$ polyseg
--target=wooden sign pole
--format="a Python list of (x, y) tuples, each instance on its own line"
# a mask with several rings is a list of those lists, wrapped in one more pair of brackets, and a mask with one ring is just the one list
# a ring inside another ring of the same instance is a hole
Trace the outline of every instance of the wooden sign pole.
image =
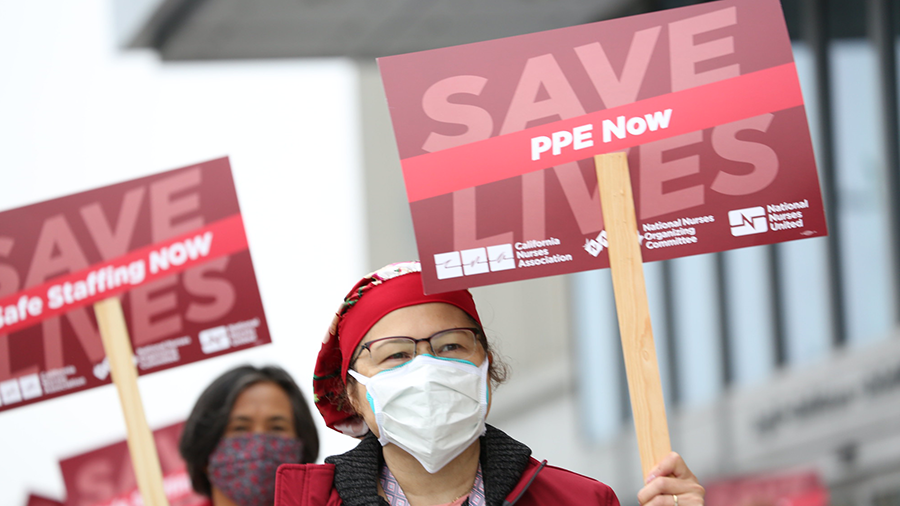
[(147, 423), (137, 383), (137, 372), (133, 357), (133, 353), (119, 298), (111, 297), (94, 304), (94, 309), (113, 380), (117, 388), (127, 427), (127, 442), (140, 493), (146, 506), (168, 506), (168, 501), (164, 493), (161, 467), (152, 434)]
[(643, 266), (629, 172), (625, 153), (611, 153), (595, 156), (595, 164), (598, 180), (601, 205), (607, 237), (611, 271), (618, 318), (632, 408), (643, 474), (645, 478), (657, 463), (671, 451), (668, 428), (643, 273)]

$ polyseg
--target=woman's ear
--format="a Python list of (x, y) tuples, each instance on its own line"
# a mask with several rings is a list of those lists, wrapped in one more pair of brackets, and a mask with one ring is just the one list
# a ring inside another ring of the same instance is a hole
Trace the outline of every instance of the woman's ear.
[[(344, 398), (355, 413), (359, 412), (356, 400), (355, 399), (355, 395), (351, 391), (356, 385), (345, 385), (344, 394)], [(343, 407), (339, 408), (343, 410)]]
[(357, 396), (360, 392), (359, 389), (365, 387), (358, 382), (351, 380), (345, 387), (344, 396), (350, 407), (356, 415), (345, 421), (339, 426), (335, 426), (338, 430), (347, 435), (361, 439), (366, 436), (366, 434), (372, 430), (366, 422), (363, 416), (364, 411), (359, 403), (364, 401), (365, 394)]
[(345, 397), (353, 411), (358, 415), (361, 416), (362, 411), (358, 399), (359, 389), (361, 384), (348, 375), (348, 381), (345, 387), (344, 394), (345, 392)]

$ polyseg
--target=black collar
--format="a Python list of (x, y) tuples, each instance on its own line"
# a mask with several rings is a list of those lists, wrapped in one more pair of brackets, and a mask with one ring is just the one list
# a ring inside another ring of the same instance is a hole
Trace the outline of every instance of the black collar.
[[(380, 444), (373, 434), (369, 433), (355, 448), (341, 455), (332, 456), (325, 459), (326, 463), (335, 465), (334, 484), (345, 506), (388, 506), (387, 502), (377, 494), (377, 485), (383, 460)], [(530, 448), (512, 438), (500, 430), (488, 425), (485, 435), (481, 439), (481, 447), (480, 460), (485, 487), (486, 506), (500, 506), (518, 482), (528, 463), (531, 452)]]

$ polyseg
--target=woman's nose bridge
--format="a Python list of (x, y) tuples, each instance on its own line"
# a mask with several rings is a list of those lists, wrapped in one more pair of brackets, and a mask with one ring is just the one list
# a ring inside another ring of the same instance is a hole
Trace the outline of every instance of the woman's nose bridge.
[(416, 343), (416, 355), (428, 354), (432, 354), (431, 344), (429, 340), (421, 340)]

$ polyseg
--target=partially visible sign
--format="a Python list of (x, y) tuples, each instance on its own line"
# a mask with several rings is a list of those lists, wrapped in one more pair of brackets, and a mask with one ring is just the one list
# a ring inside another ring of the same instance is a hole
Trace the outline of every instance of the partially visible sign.
[(829, 506), (829, 493), (816, 472), (810, 471), (745, 477), (723, 480), (705, 484), (706, 491), (705, 502), (706, 506)]
[(607, 244), (592, 157), (597, 154), (627, 150), (644, 261), (651, 261), (824, 235), (827, 231), (805, 111), (787, 31), (779, 0), (726, 0), (538, 33), (379, 59), (411, 209), (427, 293), (608, 267)]
[(228, 159), (220, 159), (0, 213), (0, 412), (109, 383), (110, 374), (91, 304), (112, 296), (121, 296), (140, 375), (271, 342), (249, 252)]
[[(60, 465), (67, 492), (66, 506), (141, 506), (143, 503), (138, 490), (127, 443), (123, 441), (63, 460)], [(154, 431), (153, 435), (162, 468), (164, 490), (170, 506), (200, 506), (208, 504), (208, 499), (195, 493), (192, 488), (185, 464), (178, 453), (178, 444), (184, 423), (178, 423)]]
[(64, 506), (63, 503), (46, 497), (34, 494), (30, 494), (27, 501), (26, 506)]

